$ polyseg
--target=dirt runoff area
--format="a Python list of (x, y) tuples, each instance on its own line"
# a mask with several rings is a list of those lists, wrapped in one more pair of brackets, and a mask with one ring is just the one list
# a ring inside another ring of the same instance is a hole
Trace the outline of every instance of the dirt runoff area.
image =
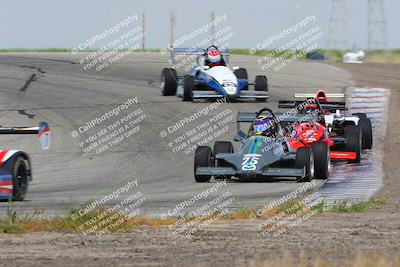
[(381, 252), (390, 256), (398, 252), (400, 248), (400, 155), (400, 65), (370, 64), (354, 65), (334, 64), (337, 66), (349, 70), (358, 86), (391, 88), (390, 116), (385, 146), (385, 187), (376, 195), (380, 198), (388, 198), (388, 203), (378, 208), (361, 213), (344, 213), (329, 215), (316, 215), (294, 227), (289, 231), (279, 236), (269, 233), (263, 236), (256, 227), (264, 220), (244, 221), (245, 220), (215, 223), (187, 238), (177, 237), (166, 227), (142, 227), (132, 232), (104, 235), (99, 238), (93, 236), (84, 238), (75, 233), (37, 233), (21, 235), (0, 235), (0, 264), (6, 266), (38, 266), (42, 265), (59, 266), (172, 266), (246, 266), (255, 259), (265, 259), (287, 250), (295, 257), (302, 253), (309, 259), (321, 258), (329, 262), (348, 259), (361, 252), (368, 254)]

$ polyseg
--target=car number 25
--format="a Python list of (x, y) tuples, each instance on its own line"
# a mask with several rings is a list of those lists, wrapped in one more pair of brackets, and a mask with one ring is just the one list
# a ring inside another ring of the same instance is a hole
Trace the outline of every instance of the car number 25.
[(257, 167), (257, 165), (261, 157), (261, 155), (259, 154), (245, 154), (243, 155), (242, 164), (242, 170), (247, 171), (255, 170)]

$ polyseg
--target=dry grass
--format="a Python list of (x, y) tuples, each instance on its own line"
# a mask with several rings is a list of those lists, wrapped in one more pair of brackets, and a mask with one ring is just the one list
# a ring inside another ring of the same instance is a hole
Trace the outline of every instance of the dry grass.
[[(84, 232), (101, 221), (107, 218), (113, 217), (113, 219), (103, 225), (98, 229), (94, 229), (93, 233), (102, 229), (108, 225), (115, 225), (108, 232), (126, 232), (141, 226), (146, 226), (155, 227), (173, 225), (181, 218), (178, 217), (172, 217), (164, 219), (155, 218), (151, 218), (143, 214), (129, 218), (125, 218), (121, 213), (115, 212), (108, 213), (104, 216), (105, 209), (98, 209), (81, 216), (77, 216), (73, 219), (77, 213), (74, 209), (69, 211), (64, 215), (47, 217), (42, 214), (36, 214), (21, 216), (18, 217), (10, 202), (7, 211), (7, 216), (0, 217), (0, 233), (9, 233), (13, 234), (17, 233), (48, 232)], [(225, 215), (216, 213), (206, 217), (190, 217), (185, 219), (185, 224), (194, 221), (206, 221), (215, 218), (219, 221), (224, 220), (241, 220), (272, 217), (272, 216), (283, 213), (287, 215), (295, 213), (300, 210), (316, 211), (317, 214), (331, 213), (356, 212), (362, 212), (371, 208), (376, 208), (385, 203), (385, 201), (373, 199), (365, 202), (351, 204), (344, 202), (329, 206), (321, 203), (311, 208), (305, 207), (303, 202), (300, 200), (292, 200), (287, 202), (282, 205), (267, 211), (258, 217), (257, 213), (257, 209), (243, 207), (238, 209), (236, 212)], [(88, 223), (93, 221), (97, 223)]]

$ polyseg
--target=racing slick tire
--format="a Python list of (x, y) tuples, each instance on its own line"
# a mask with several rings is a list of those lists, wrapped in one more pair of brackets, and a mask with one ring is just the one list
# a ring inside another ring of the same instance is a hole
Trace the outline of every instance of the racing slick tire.
[(356, 154), (356, 158), (353, 160), (348, 160), (349, 163), (359, 163), (361, 159), (362, 138), (362, 134), (361, 129), (359, 126), (351, 125), (349, 125), (345, 127), (345, 137), (346, 151), (353, 152), (357, 153)]
[(366, 113), (353, 113), (352, 115), (359, 117), (361, 119), (367, 119), (367, 117)]
[(372, 129), (372, 125), (370, 119), (366, 118), (366, 119), (361, 118), (358, 122), (358, 126), (362, 127), (361, 128), (362, 134), (362, 148), (365, 149), (370, 149), (372, 148), (373, 140)]
[[(236, 70), (235, 69), (234, 73), (237, 78), (237, 79), (241, 79), (248, 80), (248, 74), (246, 69), (244, 68), (240, 68)], [(248, 90), (248, 85), (242, 89), (243, 90)]]
[(314, 176), (314, 155), (312, 149), (304, 147), (300, 147), (296, 152), (296, 165), (299, 169), (305, 167), (305, 176), (303, 177), (297, 177), (297, 182), (310, 182), (313, 180)]
[(211, 180), (211, 175), (196, 175), (196, 171), (197, 167), (209, 167), (213, 165), (214, 165), (212, 161), (212, 151), (210, 147), (208, 146), (200, 146), (196, 148), (194, 162), (194, 171), (195, 181), (199, 183), (209, 182), (210, 178)]
[(220, 153), (233, 153), (234, 151), (234, 149), (232, 143), (228, 141), (216, 141), (214, 144), (213, 150), (215, 162), (215, 166), (218, 167), (225, 167), (230, 166), (229, 164), (222, 160), (219, 160), (215, 159), (215, 155), (216, 155)]
[[(255, 91), (263, 91), (268, 92), (268, 81), (266, 76), (264, 75), (257, 75), (255, 78), (255, 86), (254, 84)], [(256, 101), (259, 102), (266, 102), (266, 99), (256, 98)]]
[(193, 92), (195, 89), (194, 77), (190, 75), (186, 75), (184, 76), (183, 87), (183, 101), (193, 101)]
[(172, 68), (165, 68), (162, 70), (160, 86), (161, 92), (163, 96), (175, 95), (177, 90), (177, 85), (178, 79), (176, 70)]
[(314, 157), (314, 178), (317, 179), (322, 179), (326, 180), (329, 177), (331, 165), (329, 145), (327, 143), (323, 142), (316, 142), (312, 144), (312, 150)]
[(28, 189), (29, 172), (28, 168), (29, 164), (26, 159), (21, 156), (17, 156), (19, 157), (16, 157), (12, 167), (12, 172), (13, 194), (13, 200), (16, 201), (20, 201), (24, 200), (26, 194)]

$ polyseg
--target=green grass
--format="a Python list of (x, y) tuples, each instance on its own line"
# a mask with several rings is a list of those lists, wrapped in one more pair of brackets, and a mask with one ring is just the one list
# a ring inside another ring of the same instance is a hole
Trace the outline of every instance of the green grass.
[(367, 201), (359, 202), (352, 203), (348, 201), (343, 201), (334, 203), (329, 205), (323, 202), (320, 203), (312, 207), (312, 211), (313, 209), (319, 213), (352, 213), (363, 212), (373, 208), (378, 208), (382, 205), (387, 203), (387, 200), (383, 200), (373, 198)]

